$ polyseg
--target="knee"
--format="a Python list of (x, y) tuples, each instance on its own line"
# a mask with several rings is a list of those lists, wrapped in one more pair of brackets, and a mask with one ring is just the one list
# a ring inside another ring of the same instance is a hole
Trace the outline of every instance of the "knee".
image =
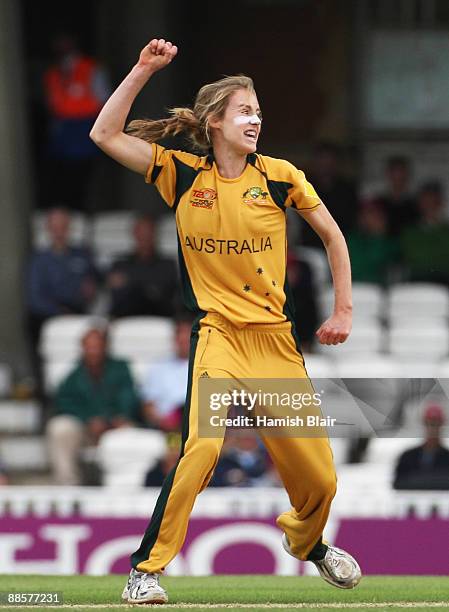
[(208, 468), (214, 468), (220, 455), (221, 445), (214, 439), (205, 439), (198, 439), (193, 443), (186, 445), (185, 456), (188, 455), (194, 457), (196, 465), (201, 464)]
[(79, 438), (82, 436), (83, 428), (82, 422), (77, 418), (70, 415), (57, 415), (50, 419), (47, 425), (46, 431), (49, 438), (53, 440), (63, 440), (67, 439), (71, 440)]
[(316, 495), (323, 499), (327, 499), (332, 500), (336, 493), (337, 488), (337, 484), (336, 475), (334, 471), (330, 471), (329, 473), (324, 473), (319, 476), (316, 481), (314, 488)]

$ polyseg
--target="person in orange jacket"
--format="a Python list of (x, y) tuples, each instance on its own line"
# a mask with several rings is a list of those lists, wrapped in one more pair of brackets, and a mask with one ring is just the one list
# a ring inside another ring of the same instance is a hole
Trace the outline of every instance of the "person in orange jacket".
[(58, 34), (53, 41), (53, 49), (55, 60), (44, 73), (43, 81), (45, 97), (49, 116), (49, 127), (47, 147), (48, 166), (47, 179), (47, 198), (52, 202), (62, 202), (71, 208), (85, 209), (87, 192), (92, 171), (94, 158), (97, 154), (96, 149), (89, 137), (89, 132), (99, 111), (110, 93), (107, 78), (103, 69), (95, 59), (81, 52), (74, 37), (67, 34)]

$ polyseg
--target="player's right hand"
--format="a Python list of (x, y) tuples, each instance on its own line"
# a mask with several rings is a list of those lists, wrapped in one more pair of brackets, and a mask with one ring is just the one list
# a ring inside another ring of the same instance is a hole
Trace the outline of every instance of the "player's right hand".
[(169, 41), (165, 41), (164, 39), (152, 39), (142, 50), (139, 57), (138, 66), (155, 72), (167, 66), (171, 62), (178, 52), (178, 48)]

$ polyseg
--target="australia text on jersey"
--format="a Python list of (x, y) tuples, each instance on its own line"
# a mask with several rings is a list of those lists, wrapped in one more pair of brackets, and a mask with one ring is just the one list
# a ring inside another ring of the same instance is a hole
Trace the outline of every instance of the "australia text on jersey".
[(270, 236), (264, 236), (256, 238), (251, 238), (240, 240), (236, 240), (192, 237), (186, 235), (185, 240), (185, 247), (189, 248), (193, 250), (208, 253), (229, 254), (234, 253), (238, 255), (245, 253), (257, 253), (273, 249)]

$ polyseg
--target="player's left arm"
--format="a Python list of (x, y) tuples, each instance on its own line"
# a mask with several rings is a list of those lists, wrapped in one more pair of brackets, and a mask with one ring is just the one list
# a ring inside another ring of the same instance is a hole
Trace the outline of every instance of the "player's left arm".
[(323, 203), (313, 210), (299, 210), (300, 214), (320, 237), (326, 249), (334, 285), (334, 307), (333, 314), (321, 325), (316, 334), (321, 344), (336, 344), (344, 342), (349, 336), (352, 324), (351, 266), (346, 242), (342, 233), (337, 224)]

